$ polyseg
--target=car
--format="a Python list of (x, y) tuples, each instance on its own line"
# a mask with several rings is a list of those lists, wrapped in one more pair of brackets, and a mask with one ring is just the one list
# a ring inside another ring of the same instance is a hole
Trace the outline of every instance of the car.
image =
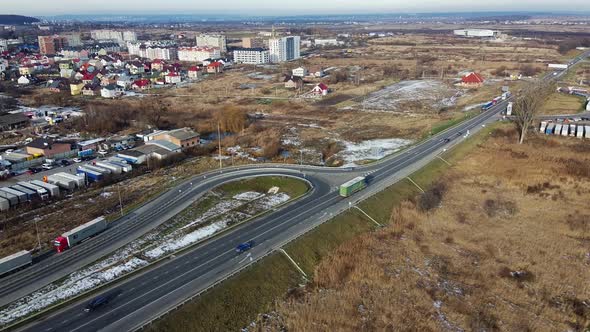
[(108, 153), (107, 151), (101, 150), (97, 152), (99, 153), (98, 154), (102, 156), (106, 156)]
[(445, 138), (444, 141), (445, 143), (449, 143), (451, 140), (451, 138)]
[(42, 171), (43, 171), (43, 169), (38, 167), (32, 167), (28, 169), (34, 174), (38, 173)]
[(71, 165), (71, 162), (65, 159), (64, 159), (60, 161), (61, 165), (63, 166), (67, 166)]
[(43, 163), (45, 164), (42, 164), (41, 168), (45, 170), (49, 170), (53, 169), (53, 165), (47, 163)]
[(75, 163), (79, 163), (82, 162), (82, 159), (78, 158), (74, 158), (71, 160)]
[(242, 243), (236, 247), (235, 251), (238, 253), (242, 253), (251, 249), (255, 244), (256, 243), (252, 240), (247, 242)]
[(109, 300), (109, 298), (105, 296), (98, 296), (90, 301), (86, 306), (84, 310), (86, 312), (90, 312), (95, 310), (99, 308), (104, 305), (108, 304)]

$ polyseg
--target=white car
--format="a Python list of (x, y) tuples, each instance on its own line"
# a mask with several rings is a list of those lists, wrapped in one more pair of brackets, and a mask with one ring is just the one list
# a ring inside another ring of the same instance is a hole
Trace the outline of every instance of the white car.
[(74, 158), (71, 160), (75, 163), (80, 163), (82, 160), (79, 158)]
[(99, 150), (101, 151), (98, 151), (98, 154), (104, 157), (105, 156), (109, 153), (108, 152), (103, 150)]
[(53, 165), (46, 163), (45, 163), (41, 165), (42, 168), (46, 170), (50, 170), (53, 169)]

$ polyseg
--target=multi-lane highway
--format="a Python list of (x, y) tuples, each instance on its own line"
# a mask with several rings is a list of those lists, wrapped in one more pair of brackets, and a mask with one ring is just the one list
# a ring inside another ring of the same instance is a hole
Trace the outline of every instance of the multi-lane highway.
[[(87, 313), (83, 311), (87, 299), (73, 304), (24, 328), (33, 331), (93, 331), (101, 329), (109, 331), (133, 330), (193, 294), (198, 292), (249, 263), (242, 255), (236, 255), (234, 249), (237, 244), (255, 239), (256, 245), (250, 252), (252, 258), (257, 259), (276, 249), (287, 241), (346, 209), (349, 205), (380, 190), (435, 158), (444, 149), (456, 144), (469, 131), (474, 133), (505, 109), (507, 101), (503, 101), (489, 110), (454, 127), (395, 155), (365, 167), (340, 169), (286, 165), (269, 165), (234, 168), (195, 177), (179, 185), (120, 220), (111, 228), (99, 236), (61, 255), (53, 257), (19, 273), (1, 280), (0, 293), (3, 303), (7, 303), (67, 274), (91, 262), (136, 238), (180, 211), (202, 194), (219, 184), (248, 176), (275, 175), (284, 175), (304, 178), (312, 184), (313, 189), (310, 195), (280, 210), (240, 226), (141, 273), (105, 291), (122, 291), (119, 295), (106, 306), (95, 312)], [(347, 199), (338, 196), (337, 185), (360, 174), (371, 174), (368, 189)], [(543, 79), (559, 78), (563, 73), (551, 74)], [(574, 62), (580, 61), (583, 57), (579, 57)]]

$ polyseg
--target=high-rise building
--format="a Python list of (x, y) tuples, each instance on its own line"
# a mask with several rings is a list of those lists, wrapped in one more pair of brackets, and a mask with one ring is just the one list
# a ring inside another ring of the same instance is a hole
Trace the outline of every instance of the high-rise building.
[(41, 54), (55, 54), (59, 52), (63, 48), (68, 46), (67, 39), (64, 37), (57, 35), (53, 35), (51, 36), (38, 36), (39, 50)]
[(239, 49), (235, 49), (233, 52), (233, 58), (235, 63), (252, 64), (264, 64), (269, 62), (269, 51), (262, 48), (243, 48)]
[(76, 32), (72, 32), (68, 33), (64, 33), (60, 35), (67, 39), (68, 46), (72, 47), (76, 47), (84, 45), (83, 44), (81, 40), (81, 34)]
[(196, 43), (198, 47), (214, 47), (219, 48), (222, 53), (228, 52), (227, 51), (226, 37), (223, 35), (217, 35), (201, 34), (196, 37)]
[(182, 47), (178, 49), (178, 59), (181, 61), (197, 62), (201, 62), (207, 59), (212, 58), (218, 58), (221, 56), (219, 48), (215, 47)]
[(123, 37), (123, 41), (128, 42), (133, 42), (137, 41), (137, 36), (136, 32), (132, 31), (124, 31), (122, 37)]
[(242, 47), (245, 48), (264, 48), (265, 46), (264, 41), (262, 38), (258, 38), (244, 37), (246, 38), (242, 38)]
[(91, 38), (97, 41), (114, 41), (120, 43), (124, 42), (123, 41), (123, 36), (122, 32), (118, 31), (110, 30), (92, 30), (91, 33)]
[(269, 48), (270, 62), (275, 63), (289, 61), (300, 58), (300, 36), (289, 36), (287, 37), (274, 37), (269, 40)]

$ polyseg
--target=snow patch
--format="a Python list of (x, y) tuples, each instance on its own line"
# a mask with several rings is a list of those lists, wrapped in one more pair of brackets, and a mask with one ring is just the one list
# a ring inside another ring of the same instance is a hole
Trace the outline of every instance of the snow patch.
[(238, 194), (234, 196), (233, 195), (233, 199), (243, 201), (251, 201), (259, 198), (263, 196), (264, 196), (264, 194), (256, 192), (246, 192)]
[(227, 226), (227, 220), (222, 220), (201, 228), (193, 232), (189, 233), (185, 235), (181, 238), (172, 242), (163, 243), (160, 247), (155, 248), (144, 253), (145, 256), (153, 259), (158, 258), (164, 255), (169, 252), (175, 251), (184, 247), (188, 246), (217, 232), (223, 229)]
[(337, 156), (343, 159), (345, 163), (344, 167), (357, 166), (356, 162), (371, 160), (378, 160), (383, 158), (390, 154), (400, 150), (402, 148), (411, 144), (412, 140), (393, 138), (395, 139), (379, 139), (364, 141), (357, 143), (343, 141), (345, 149), (337, 154)]

